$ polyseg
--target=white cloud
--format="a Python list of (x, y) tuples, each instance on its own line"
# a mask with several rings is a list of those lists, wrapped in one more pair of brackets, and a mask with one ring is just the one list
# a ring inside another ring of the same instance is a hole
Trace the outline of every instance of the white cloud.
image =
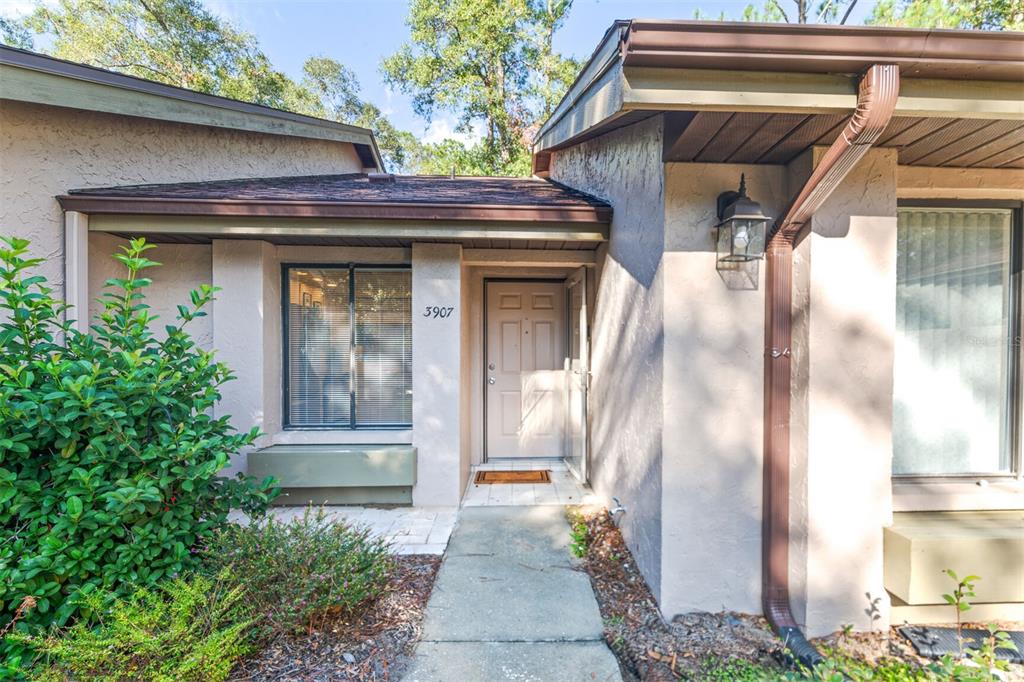
[(455, 130), (457, 123), (454, 118), (446, 116), (433, 119), (424, 132), (420, 139), (425, 143), (435, 143), (440, 142), (446, 139), (454, 139), (469, 145), (478, 141), (483, 137), (475, 128), (468, 132), (460, 132)]

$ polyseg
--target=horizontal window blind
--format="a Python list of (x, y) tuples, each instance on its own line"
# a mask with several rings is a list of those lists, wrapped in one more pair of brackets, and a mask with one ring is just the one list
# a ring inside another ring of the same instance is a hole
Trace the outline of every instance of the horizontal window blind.
[(406, 271), (380, 271), (356, 270), (356, 285), (354, 301), (355, 326), (356, 422), (362, 425), (410, 424), (412, 418), (411, 385), (412, 342), (410, 273)]
[(348, 269), (317, 269), (295, 268), (289, 270), (288, 287), (288, 423), (295, 426), (347, 426), (351, 420), (350, 360), (349, 351), (351, 340), (350, 307), (350, 273)]
[(290, 266), (286, 268), (287, 334), (287, 389), (286, 412), (288, 427), (307, 427), (407, 426), (411, 424), (411, 274), (408, 269), (380, 269), (351, 267), (308, 267)]
[(893, 469), (896, 474), (936, 475), (1008, 472), (1011, 465), (1011, 293), (1010, 260), (1012, 211), (999, 209), (907, 208), (898, 212), (897, 253), (897, 316), (894, 366)]

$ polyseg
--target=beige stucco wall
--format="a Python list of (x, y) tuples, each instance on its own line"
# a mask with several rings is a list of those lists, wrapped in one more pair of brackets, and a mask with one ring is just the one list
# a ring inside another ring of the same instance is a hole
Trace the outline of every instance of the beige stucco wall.
[[(462, 458), (468, 456), (468, 450), (462, 442), (463, 431), (459, 422), (464, 410), (463, 393), (469, 389), (461, 380), (463, 373), (462, 353), (467, 351), (461, 343), (463, 307), (462, 246), (457, 244), (414, 243), (412, 247), (412, 276), (413, 430), (412, 443), (417, 449), (417, 483), (413, 491), (413, 502), (418, 506), (457, 505), (461, 499), (463, 474), (467, 467)], [(436, 318), (415, 313), (431, 306), (451, 306), (455, 310), (446, 318)]]
[(0, 100), (0, 233), (23, 236), (32, 240), (32, 254), (49, 259), (42, 270), (62, 292), (63, 272), (63, 231), (60, 208), (54, 197), (74, 188), (144, 183), (176, 182), (263, 176), (358, 172), (362, 166), (351, 144), (245, 132)]
[(770, 217), (778, 215), (786, 201), (785, 173), (782, 167), (726, 164), (670, 163), (665, 167), (665, 292), (664, 315), (664, 399), (661, 606), (666, 615), (697, 610), (716, 611), (724, 608), (746, 612), (760, 612), (761, 561), (762, 452), (764, 303), (764, 269), (759, 261), (728, 271), (717, 271), (715, 247), (717, 194), (737, 187), (744, 173), (749, 194)]
[[(860, 629), (888, 626), (890, 605), (883, 586), (882, 528), (891, 523), (892, 391), (896, 288), (896, 150), (880, 149), (870, 151), (815, 214), (810, 235), (799, 245), (794, 258), (794, 378), (796, 395), (792, 434), (795, 481), (791, 504), (794, 537), (806, 540), (791, 550), (795, 606), (811, 636), (833, 632), (840, 623), (850, 623)], [(869, 593), (877, 602), (879, 620), (874, 623), (867, 613)]]
[(628, 512), (618, 518), (623, 535), (654, 595), (659, 596), (662, 584), (662, 525), (676, 520), (663, 519), (661, 504), (662, 494), (663, 346), (664, 342), (663, 309), (665, 290), (662, 263), (665, 239), (661, 117), (655, 117), (555, 153), (551, 165), (551, 178), (609, 201), (615, 206), (609, 244), (600, 250), (591, 343), (592, 379), (589, 403), (591, 430), (591, 483), (597, 494), (605, 498), (617, 497)]

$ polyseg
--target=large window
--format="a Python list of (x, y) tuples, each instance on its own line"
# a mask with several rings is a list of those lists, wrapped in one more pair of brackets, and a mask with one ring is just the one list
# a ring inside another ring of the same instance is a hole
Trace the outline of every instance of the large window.
[(340, 428), (409, 426), (412, 420), (411, 349), (411, 273), (407, 268), (384, 268), (349, 266), (285, 266), (286, 363), (285, 396), (286, 426), (294, 428)]
[(903, 207), (898, 212), (897, 305), (894, 381), (894, 474), (903, 475), (1009, 474), (1015, 469), (1020, 365), (1020, 238), (1019, 211), (1007, 208), (927, 207)]

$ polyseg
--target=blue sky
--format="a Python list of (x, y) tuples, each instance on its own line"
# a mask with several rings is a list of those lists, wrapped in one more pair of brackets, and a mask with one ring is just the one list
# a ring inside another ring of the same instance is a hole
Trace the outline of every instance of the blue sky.
[[(381, 107), (396, 125), (433, 141), (449, 136), (454, 125), (454, 116), (439, 112), (430, 126), (412, 112), (408, 97), (387, 90), (381, 81), (378, 64), (406, 39), (408, 32), (404, 22), (407, 3), (403, 0), (205, 0), (207, 6), (239, 27), (257, 36), (262, 48), (277, 68), (294, 77), (299, 77), (304, 60), (311, 55), (325, 55), (335, 58), (355, 71), (361, 83), (363, 96)], [(588, 57), (612, 20), (638, 17), (689, 19), (699, 7), (706, 15), (716, 17), (723, 11), (729, 16), (738, 16), (749, 0), (710, 0), (706, 2), (670, 0), (576, 0), (567, 21), (556, 37), (556, 49), (582, 59)], [(32, 0), (0, 0), (0, 14), (17, 15), (31, 9)], [(873, 4), (874, 0), (860, 0), (849, 23), (861, 23)], [(784, 7), (790, 4), (788, 0), (781, 0)]]

